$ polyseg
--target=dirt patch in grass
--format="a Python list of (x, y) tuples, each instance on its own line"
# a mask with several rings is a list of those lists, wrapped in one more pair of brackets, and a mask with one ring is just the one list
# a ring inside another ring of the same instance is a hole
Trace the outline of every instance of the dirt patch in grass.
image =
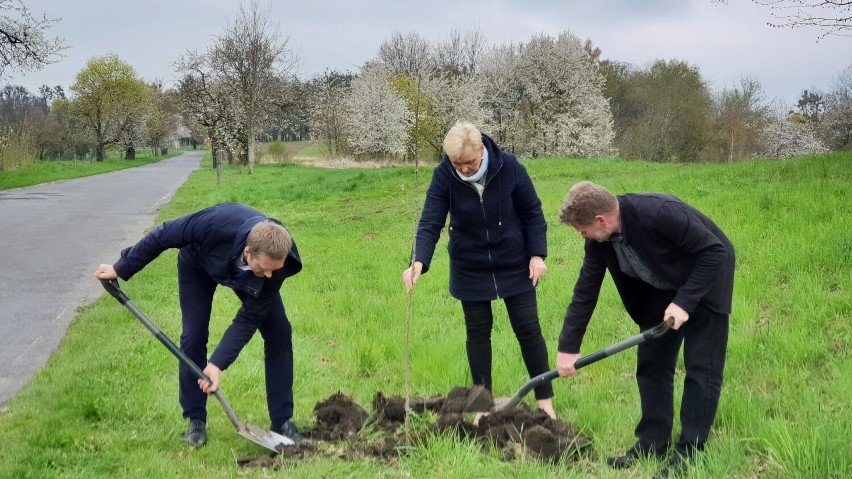
[(525, 404), (483, 416), (474, 425), (471, 413), (489, 411), (494, 405), (490, 392), (481, 387), (467, 388), (455, 388), (445, 397), (412, 397), (408, 404), (412, 415), (429, 415), (419, 419), (418, 423), (429, 422), (427, 429), (405, 434), (403, 426), (405, 419), (405, 398), (377, 393), (372, 400), (372, 414), (348, 396), (338, 392), (314, 406), (315, 426), (302, 432), (311, 443), (283, 447), (279, 455), (239, 458), (236, 463), (242, 467), (279, 468), (291, 462), (311, 457), (334, 457), (346, 460), (379, 460), (393, 464), (410, 449), (416, 447), (428, 447), (428, 438), (435, 434), (449, 434), (480, 443), (485, 447), (493, 444), (502, 451), (507, 461), (523, 456), (534, 457), (547, 462), (554, 462), (562, 458), (575, 459), (591, 445), (591, 438), (582, 435), (571, 425), (558, 419), (554, 420), (541, 410), (533, 411)]

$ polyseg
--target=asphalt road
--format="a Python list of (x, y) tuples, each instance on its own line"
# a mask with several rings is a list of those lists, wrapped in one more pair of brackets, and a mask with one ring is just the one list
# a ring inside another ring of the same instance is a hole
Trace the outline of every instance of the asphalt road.
[(94, 176), (11, 190), (0, 191), (0, 406), (13, 396), (37, 373), (57, 347), (79, 307), (90, 303), (105, 291), (92, 275), (99, 264), (115, 262), (121, 249), (134, 243), (154, 222), (160, 207), (167, 202), (192, 171), (198, 168), (204, 152), (189, 152), (182, 155), (152, 164)]

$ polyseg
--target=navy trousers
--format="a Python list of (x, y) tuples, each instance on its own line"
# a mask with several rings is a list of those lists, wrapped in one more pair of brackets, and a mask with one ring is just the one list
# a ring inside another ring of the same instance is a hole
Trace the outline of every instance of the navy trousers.
[[(679, 452), (688, 453), (690, 449), (703, 449), (716, 414), (722, 385), (729, 329), (729, 316), (709, 309), (700, 304), (691, 314), (688, 321), (678, 330), (672, 330), (659, 338), (642, 343), (638, 346), (636, 376), (640, 395), (642, 416), (634, 432), (641, 449), (664, 452), (670, 444), (672, 432), (674, 411), (673, 398), (675, 371), (681, 345), (683, 349), (685, 375), (680, 413), (681, 431), (675, 447)], [(657, 291), (649, 294), (639, 326), (643, 331), (659, 324), (674, 293)]]
[[(190, 249), (181, 249), (178, 258), (178, 272), (179, 294), (183, 325), (180, 341), (180, 349), (203, 370), (207, 364), (207, 343), (209, 335), (209, 325), (213, 299), (217, 284), (195, 260)], [(259, 330), (264, 341), (265, 368), (267, 403), (271, 425), (276, 428), (293, 416), (293, 365), (292, 332), (282, 301), (278, 301), (270, 310)], [(206, 408), (207, 396), (198, 386), (196, 377), (189, 368), (179, 363), (179, 398), (184, 418), (206, 420), (207, 414)], [(237, 292), (242, 301), (245, 293)]]
[[(530, 378), (549, 371), (547, 347), (541, 331), (537, 310), (536, 291), (532, 291), (504, 299), (510, 322), (521, 349), (521, 353)], [(483, 385), (490, 390), (492, 385), (492, 360), (491, 333), (493, 325), (493, 315), (490, 301), (462, 301), (465, 318), (467, 338), (466, 347), (469, 365), (474, 385)], [(553, 397), (553, 389), (550, 381), (534, 389), (536, 399), (545, 399)]]

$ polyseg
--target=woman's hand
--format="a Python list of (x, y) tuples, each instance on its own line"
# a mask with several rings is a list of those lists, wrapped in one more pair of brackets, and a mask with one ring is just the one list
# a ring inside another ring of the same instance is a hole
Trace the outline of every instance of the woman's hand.
[(538, 284), (539, 279), (546, 273), (547, 267), (544, 262), (543, 258), (539, 256), (531, 256), (529, 263), (529, 276), (534, 286)]
[(569, 376), (573, 376), (577, 374), (574, 364), (580, 357), (579, 353), (574, 354), (570, 353), (565, 353), (559, 352), (557, 355), (557, 368), (558, 372), (561, 377)]
[(405, 270), (402, 275), (403, 282), (406, 286), (408, 293), (411, 293), (415, 284), (416, 284), (422, 272), (423, 262), (415, 261), (413, 265)]

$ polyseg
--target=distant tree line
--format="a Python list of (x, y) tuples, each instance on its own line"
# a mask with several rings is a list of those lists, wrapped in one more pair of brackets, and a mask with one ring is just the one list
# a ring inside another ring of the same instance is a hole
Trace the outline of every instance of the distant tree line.
[[(14, 168), (15, 158), (65, 159), (87, 157), (102, 161), (108, 148), (120, 149), (128, 160), (142, 147), (159, 153), (174, 145), (206, 143), (232, 161), (254, 167), (257, 141), (322, 140), (332, 155), (364, 159), (440, 158), (442, 136), (459, 119), (474, 122), (507, 149), (523, 157), (562, 156), (589, 158), (612, 156), (666, 162), (739, 161), (757, 157), (781, 157), (832, 150), (852, 149), (852, 64), (836, 76), (829, 92), (806, 90), (790, 111), (767, 98), (758, 79), (744, 78), (735, 86), (713, 91), (698, 67), (680, 60), (658, 60), (649, 65), (637, 66), (602, 58), (600, 49), (568, 32), (535, 35), (526, 42), (490, 45), (480, 30), (456, 31), (433, 43), (416, 33), (393, 32), (379, 47), (376, 55), (356, 72), (327, 71), (305, 79), (298, 77), (299, 57), (266, 10), (254, 2), (240, 8), (238, 16), (203, 51), (186, 53), (174, 64), (180, 79), (174, 88), (165, 88), (161, 81), (145, 82), (131, 66), (113, 54), (89, 59), (67, 92), (60, 86), (42, 86), (36, 94), (11, 84), (0, 90), (0, 170)], [(41, 36), (34, 46), (43, 62), (53, 60), (62, 46)], [(35, 28), (41, 32), (46, 24), (37, 22)]]

